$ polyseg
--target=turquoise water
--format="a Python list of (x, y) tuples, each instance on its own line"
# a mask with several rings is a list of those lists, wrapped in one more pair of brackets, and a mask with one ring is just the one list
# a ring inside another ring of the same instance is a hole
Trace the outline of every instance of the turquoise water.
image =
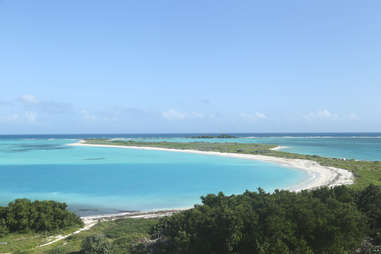
[(40, 136), (0, 136), (0, 204), (4, 205), (15, 198), (49, 199), (67, 202), (73, 210), (80, 214), (92, 214), (130, 210), (148, 210), (153, 209), (189, 207), (198, 202), (201, 195), (222, 191), (228, 194), (241, 193), (247, 189), (252, 190), (261, 187), (268, 191), (298, 184), (308, 177), (304, 172), (279, 166), (274, 164), (241, 159), (204, 155), (157, 151), (150, 151), (115, 148), (74, 147), (66, 145), (75, 142), (82, 138), (96, 137), (132, 139), (142, 141), (199, 142), (228, 142), (267, 143), (286, 146), (285, 151), (307, 154), (314, 154), (331, 157), (366, 160), (381, 160), (381, 134), (332, 134), (328, 135), (316, 134), (240, 134), (238, 139), (189, 139), (192, 134), (128, 135), (62, 135)]
[(335, 138), (331, 137), (313, 138), (309, 137), (303, 138), (288, 137), (286, 138), (269, 138), (257, 139), (257, 143), (267, 143), (278, 144), (282, 146), (287, 146), (282, 151), (305, 154), (318, 155), (326, 157), (330, 157), (351, 159), (377, 161), (381, 161), (381, 137), (374, 137), (370, 138), (360, 137)]
[(308, 177), (304, 172), (279, 166), (274, 164), (248, 160), (215, 156), (159, 151), (152, 151), (116, 148), (84, 147), (75, 147), (66, 145), (77, 141), (75, 139), (53, 138), (6, 138), (0, 139), (0, 204), (3, 205), (16, 198), (47, 199), (67, 202), (71, 209), (81, 214), (112, 212), (124, 210), (145, 210), (167, 208), (189, 207), (199, 202), (199, 197), (208, 193), (217, 193), (221, 191), (228, 194), (241, 193), (247, 189), (252, 190), (261, 187), (268, 191), (298, 184)]
[(189, 142), (226, 142), (249, 143), (259, 143), (280, 145), (285, 147), (282, 151), (304, 154), (317, 155), (328, 157), (364, 160), (377, 161), (381, 161), (381, 135), (379, 134), (356, 136), (350, 134), (346, 136), (317, 136), (291, 136), (261, 137), (251, 136), (229, 139), (194, 139), (181, 137), (165, 138), (133, 138), (130, 140), (146, 141)]

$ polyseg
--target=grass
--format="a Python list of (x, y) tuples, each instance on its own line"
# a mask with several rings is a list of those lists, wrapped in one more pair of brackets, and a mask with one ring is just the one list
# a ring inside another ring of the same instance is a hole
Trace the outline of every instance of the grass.
[(236, 153), (260, 155), (264, 155), (284, 158), (301, 159), (315, 161), (324, 166), (327, 166), (341, 168), (351, 171), (355, 177), (355, 183), (351, 187), (355, 189), (362, 189), (370, 184), (381, 185), (381, 161), (369, 161), (347, 160), (336, 158), (330, 158), (313, 155), (305, 155), (272, 150), (276, 145), (267, 144), (227, 143), (218, 143), (196, 142), (183, 143), (169, 142), (146, 142), (124, 141), (112, 141), (104, 139), (88, 139), (84, 142), (87, 144), (99, 144), (125, 146), (152, 147), (174, 149), (186, 149), (204, 151), (210, 151), (232, 153)]
[[(31, 232), (21, 233), (11, 233), (5, 236), (0, 238), (0, 253), (16, 253), (32, 249), (42, 244), (49, 242), (51, 239), (53, 237), (60, 234), (64, 235), (76, 231), (79, 227), (73, 227), (61, 231), (49, 233), (35, 233)], [(28, 253), (30, 252), (25, 252)]]
[(149, 231), (151, 227), (157, 223), (158, 219), (120, 219), (118, 220), (101, 222), (89, 230), (69, 237), (54, 244), (40, 248), (35, 248), (46, 241), (48, 236), (36, 234), (10, 234), (5, 238), (1, 238), (0, 241), (9, 240), (7, 241), (12, 241), (13, 248), (4, 249), (0, 249), (0, 253), (6, 253), (10, 252), (16, 254), (76, 254), (80, 254), (81, 244), (82, 240), (91, 235), (102, 234), (113, 244), (113, 254), (129, 254), (128, 249), (146, 238), (150, 239)]

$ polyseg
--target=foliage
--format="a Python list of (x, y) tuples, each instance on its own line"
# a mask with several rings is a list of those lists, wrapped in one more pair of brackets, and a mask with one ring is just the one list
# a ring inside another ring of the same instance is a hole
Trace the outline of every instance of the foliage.
[(236, 138), (238, 137), (226, 134), (222, 134), (215, 136), (209, 135), (193, 136), (190, 138), (199, 139), (204, 139), (219, 138)]
[(172, 216), (159, 219), (124, 219), (101, 222), (88, 231), (84, 231), (52, 246), (29, 249), (23, 253), (37, 254), (68, 253), (79, 254), (82, 246), (82, 250), (93, 248), (90, 253), (99, 253), (98, 251), (109, 251), (100, 253), (127, 254), (167, 254), (176, 253), (241, 254), (251, 253), (270, 254), (375, 254), (380, 253), (380, 246), (377, 240), (381, 231), (381, 217), (379, 210), (381, 199), (381, 187), (369, 186), (363, 190), (357, 190), (344, 186), (332, 188), (321, 188), (316, 190), (297, 193), (286, 191), (276, 191), (271, 194), (260, 189), (256, 192), (246, 192), (240, 195), (227, 196), (221, 193), (217, 195), (210, 194), (202, 198), (202, 205), (197, 205), (192, 209), (180, 212)]
[(66, 228), (73, 226), (82, 226), (83, 224), (81, 219), (73, 213), (66, 210), (67, 206), (66, 204), (53, 201), (36, 201), (32, 202), (27, 199), (18, 199), (9, 203), (7, 207), (0, 207), (0, 236), (10, 232), (26, 232), (30, 231), (37, 232), (51, 232)]
[(367, 219), (367, 223), (369, 226), (369, 234), (374, 240), (377, 244), (381, 244), (381, 194), (380, 187), (375, 186), (371, 185), (359, 193), (357, 200), (357, 205), (361, 211), (366, 215)]
[(89, 236), (84, 239), (81, 245), (81, 249), (82, 253), (87, 254), (110, 254), (111, 252), (111, 246), (110, 242), (106, 239), (104, 235), (91, 235), (93, 236)]
[[(122, 219), (100, 222), (90, 229), (71, 236), (54, 244), (39, 248), (34, 248), (37, 246), (51, 240), (49, 240), (49, 235), (42, 235), (35, 233), (21, 234), (11, 233), (5, 238), (0, 239), (0, 241), (6, 241), (10, 243), (6, 246), (0, 245), (0, 253), (16, 253), (17, 251), (32, 254), (82, 254), (81, 249), (81, 244), (87, 237), (97, 235), (103, 235), (111, 245), (111, 254), (130, 254), (147, 253), (144, 242), (146, 239), (150, 239), (150, 235), (149, 232), (152, 226), (157, 224), (158, 219), (147, 219), (137, 218), (135, 219)], [(60, 234), (67, 234), (74, 231), (68, 232), (60, 232)]]
[(2, 218), (0, 218), (0, 237), (2, 237), (8, 234), (9, 232), (9, 230), (7, 226), (6, 219)]
[[(246, 192), (241, 195), (226, 196), (223, 194), (202, 196), (202, 205), (197, 205), (192, 209), (181, 212), (170, 217), (162, 218), (158, 224), (152, 228), (152, 234), (160, 234), (161, 238), (153, 247), (153, 253), (178, 253), (243, 254), (247, 253), (270, 254), (326, 254), (330, 253), (341, 254), (350, 253), (359, 248), (362, 241), (366, 236), (374, 236), (377, 232), (381, 232), (381, 218), (378, 205), (381, 200), (381, 191), (380, 187), (370, 186), (362, 191), (356, 191), (344, 186), (329, 189), (325, 188), (297, 193), (286, 191), (276, 191), (272, 194), (267, 193), (260, 189), (256, 192)], [(367, 249), (374, 252), (378, 246)], [(364, 200), (364, 197), (368, 197), (371, 192), (370, 198)], [(371, 243), (376, 243), (373, 238)]]
[(60, 247), (55, 247), (57, 248), (52, 249), (47, 252), (47, 254), (64, 254), (66, 253), (64, 248)]

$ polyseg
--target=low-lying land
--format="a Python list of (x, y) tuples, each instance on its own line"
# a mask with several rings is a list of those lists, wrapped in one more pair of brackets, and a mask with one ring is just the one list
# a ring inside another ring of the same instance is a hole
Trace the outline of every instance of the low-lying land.
[(121, 146), (130, 147), (153, 148), (158, 148), (182, 150), (189, 150), (209, 152), (227, 153), (231, 154), (260, 155), (288, 159), (295, 159), (313, 161), (321, 165), (322, 166), (348, 170), (354, 174), (354, 184), (351, 185), (351, 188), (358, 189), (362, 189), (370, 184), (381, 185), (381, 161), (368, 161), (348, 160), (337, 158), (330, 158), (313, 155), (305, 155), (280, 151), (275, 149), (278, 146), (269, 144), (237, 143), (220, 143), (198, 142), (179, 143), (173, 142), (145, 142), (125, 141), (101, 139), (88, 139), (81, 142), (81, 144), (88, 145), (100, 145)]
[(199, 139), (206, 139), (221, 138), (236, 138), (238, 137), (226, 134), (222, 134), (220, 135), (216, 135), (218, 136), (212, 135), (205, 135), (197, 136), (193, 136), (190, 138)]
[(132, 252), (135, 247), (141, 243), (150, 242), (151, 236), (150, 231), (152, 227), (158, 223), (158, 219), (154, 218), (135, 218), (133, 219), (120, 219), (100, 222), (90, 229), (71, 236), (53, 244), (42, 247), (38, 247), (40, 242), (49, 241), (49, 236), (45, 234), (29, 233), (18, 234), (14, 233), (0, 239), (0, 241), (12, 243), (13, 247), (12, 249), (6, 246), (7, 245), (0, 246), (0, 253), (25, 254), (81, 254), (81, 245), (84, 239), (91, 236), (100, 236), (104, 237), (106, 241), (110, 243), (111, 247), (111, 253), (116, 254), (127, 254)]

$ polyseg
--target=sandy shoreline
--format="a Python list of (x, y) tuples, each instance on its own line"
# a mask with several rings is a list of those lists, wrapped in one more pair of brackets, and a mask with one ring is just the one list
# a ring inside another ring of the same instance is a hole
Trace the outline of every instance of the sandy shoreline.
[(80, 233), (83, 231), (89, 230), (98, 223), (104, 221), (111, 221), (119, 219), (138, 218), (146, 218), (144, 219), (153, 218), (158, 218), (168, 216), (186, 209), (173, 209), (169, 210), (162, 210), (142, 212), (130, 212), (111, 214), (88, 216), (80, 217), (84, 223), (84, 227), (83, 227), (72, 233), (64, 235), (58, 235), (53, 237), (47, 242), (38, 246), (39, 248), (44, 247), (65, 239), (69, 237)]
[[(77, 143), (69, 144), (67, 145), (75, 146), (108, 147), (130, 149), (151, 150), (177, 152), (200, 154), (254, 160), (274, 163), (286, 167), (306, 171), (310, 176), (308, 180), (295, 186), (292, 186), (286, 189), (293, 191), (298, 191), (317, 188), (323, 186), (333, 187), (331, 186), (353, 184), (354, 180), (353, 174), (346, 170), (338, 168), (322, 166), (316, 162), (308, 160), (282, 158), (269, 156), (244, 154), (214, 152), (208, 151), (186, 150), (151, 147), (125, 146), (109, 145), (85, 144), (81, 141)], [(109, 221), (118, 219), (137, 218), (158, 218), (171, 215), (181, 211), (186, 210), (186, 208), (180, 209), (173, 209), (133, 212), (127, 212), (121, 213), (90, 216), (85, 216), (81, 217), (85, 225), (85, 226), (77, 231), (67, 235), (59, 235), (39, 247), (46, 246), (67, 238), (68, 237), (90, 229), (99, 222), (104, 221)], [(281, 149), (285, 147), (275, 147), (274, 150)]]
[(273, 148), (270, 150), (279, 151), (277, 150), (282, 150), (289, 147), (285, 146), (278, 146)]
[(73, 146), (80, 146), (103, 147), (130, 149), (150, 150), (163, 151), (178, 152), (198, 154), (228, 157), (261, 161), (273, 163), (286, 167), (305, 171), (310, 176), (308, 180), (297, 185), (286, 188), (287, 190), (298, 191), (317, 188), (323, 186), (327, 186), (332, 187), (332, 186), (352, 184), (354, 178), (352, 173), (346, 170), (338, 168), (323, 166), (314, 161), (298, 159), (292, 159), (269, 156), (261, 155), (242, 154), (234, 153), (225, 153), (208, 151), (188, 150), (151, 147), (127, 146), (112, 145), (92, 144), (84, 144), (82, 140), (81, 142), (68, 145)]

